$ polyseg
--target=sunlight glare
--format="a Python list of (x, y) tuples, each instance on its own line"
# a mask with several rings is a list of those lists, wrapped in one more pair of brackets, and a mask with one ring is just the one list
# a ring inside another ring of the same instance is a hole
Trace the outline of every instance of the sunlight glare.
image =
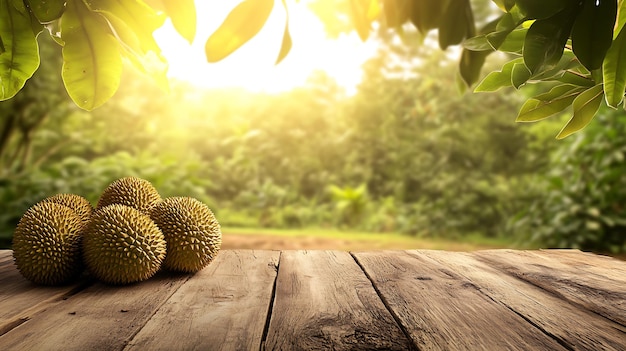
[(361, 64), (374, 55), (377, 47), (373, 41), (362, 42), (356, 33), (341, 36), (335, 40), (326, 38), (323, 25), (306, 6), (307, 1), (289, 2), (290, 30), (293, 41), (293, 47), (285, 59), (278, 65), (274, 65), (280, 48), (285, 21), (285, 10), (278, 1), (264, 28), (255, 37), (224, 60), (213, 64), (207, 63), (204, 52), (204, 45), (208, 37), (221, 23), (228, 13), (241, 0), (225, 0), (223, 1), (197, 1), (198, 26), (195, 40), (192, 46), (176, 33), (169, 20), (155, 32), (155, 37), (169, 63), (168, 77), (175, 79), (185, 81), (195, 86), (206, 88), (243, 88), (256, 92), (276, 93), (290, 90), (299, 86), (303, 86), (313, 71), (322, 70), (335, 79), (339, 85), (345, 88), (348, 94), (353, 94), (362, 77)]

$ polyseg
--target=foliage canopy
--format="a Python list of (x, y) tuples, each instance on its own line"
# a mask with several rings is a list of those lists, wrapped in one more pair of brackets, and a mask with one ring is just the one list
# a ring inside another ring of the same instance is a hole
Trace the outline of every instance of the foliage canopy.
[[(347, 19), (344, 30), (356, 30), (363, 40), (367, 39), (375, 22), (383, 29), (391, 29), (402, 35), (404, 26), (412, 24), (424, 35), (433, 29), (437, 29), (439, 46), (444, 49), (452, 45), (463, 45), (459, 66), (460, 79), (468, 86), (478, 83), (474, 91), (487, 92), (506, 87), (518, 88), (526, 84), (539, 84), (543, 92), (525, 102), (516, 119), (521, 122), (530, 122), (548, 118), (572, 106), (573, 114), (557, 136), (563, 138), (585, 127), (593, 118), (603, 103), (615, 109), (623, 103), (626, 85), (626, 2), (622, 0), (553, 0), (548, 2), (536, 0), (492, 0), (502, 11), (498, 18), (488, 18), (482, 10), (489, 3), (467, 0), (344, 0), (338, 1), (318, 0), (309, 5), (322, 16)], [(129, 61), (164, 85), (167, 65), (152, 34), (169, 17), (180, 35), (191, 42), (195, 39), (196, 15), (194, 0), (51, 0), (0, 0), (0, 100), (11, 99), (40, 66), (36, 36), (47, 29), (62, 47), (63, 62), (62, 77), (68, 94), (79, 107), (90, 110), (102, 105), (115, 93), (119, 86), (123, 59)], [(215, 32), (206, 39), (206, 57), (208, 62), (216, 62), (228, 56), (257, 34), (264, 25), (277, 2), (273, 0), (244, 0), (234, 8)], [(505, 52), (518, 57), (505, 64), (500, 71), (491, 72), (479, 83), (480, 73), (487, 56), (496, 51)], [(277, 63), (288, 54), (292, 43), (287, 20)], [(287, 1), (282, 0), (278, 6), (288, 7)]]

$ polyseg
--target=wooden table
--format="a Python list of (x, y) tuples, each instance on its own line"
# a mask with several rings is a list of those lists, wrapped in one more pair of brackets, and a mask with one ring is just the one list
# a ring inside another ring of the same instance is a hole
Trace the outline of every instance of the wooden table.
[(221, 252), (213, 263), (195, 275), (160, 274), (145, 282), (128, 286), (108, 286), (86, 278), (74, 285), (62, 287), (40, 287), (25, 281), (15, 268), (10, 251), (0, 251), (0, 350), (348, 350), (626, 350), (626, 262), (573, 250), (527, 251), (497, 250), (463, 253), (440, 251), (376, 251), (351, 253), (340, 251), (271, 251), (227, 250)]

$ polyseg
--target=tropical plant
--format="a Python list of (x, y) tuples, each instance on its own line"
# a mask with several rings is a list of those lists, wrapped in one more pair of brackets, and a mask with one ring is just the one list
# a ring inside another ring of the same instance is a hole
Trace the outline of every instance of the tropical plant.
[(557, 248), (575, 248), (617, 253), (626, 251), (626, 176), (626, 116), (610, 110), (606, 110), (598, 116), (598, 122), (588, 128), (585, 135), (578, 135), (557, 149), (549, 166), (550, 170), (547, 179), (539, 180), (537, 187), (543, 195), (535, 199), (530, 207), (511, 222), (511, 229), (524, 239), (536, 245)]

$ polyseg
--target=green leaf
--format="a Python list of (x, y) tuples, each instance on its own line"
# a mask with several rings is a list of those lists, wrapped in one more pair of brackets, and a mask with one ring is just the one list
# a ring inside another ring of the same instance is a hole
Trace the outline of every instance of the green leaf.
[(225, 58), (239, 48), (257, 34), (264, 25), (268, 18), (274, 5), (274, 0), (245, 0), (236, 6), (228, 15), (224, 21), (214, 33), (207, 40), (205, 46), (205, 53), (208, 62), (217, 62)]
[(154, 9), (139, 1), (135, 0), (124, 1), (118, 0), (91, 0), (87, 2), (90, 10), (103, 16), (113, 29), (121, 45), (121, 53), (140, 71), (148, 75), (166, 92), (170, 87), (166, 76), (167, 70), (167, 62), (161, 54), (161, 50), (152, 35), (155, 29), (161, 26), (165, 20), (165, 16), (157, 14)]
[(500, 88), (512, 86), (512, 75), (513, 67), (517, 64), (523, 63), (523, 58), (517, 58), (505, 64), (500, 71), (494, 71), (489, 73), (479, 84), (475, 89), (474, 92), (491, 92), (499, 90)]
[(499, 51), (520, 54), (522, 54), (525, 39), (528, 29), (524, 28), (522, 29), (518, 29), (514, 30), (507, 35), (505, 39), (498, 48)]
[(597, 84), (597, 85), (583, 92), (573, 100), (573, 105), (574, 113), (572, 117), (557, 136), (557, 139), (562, 139), (585, 128), (590, 122), (598, 111), (603, 98), (603, 88), (602, 84)]
[[(448, 4), (443, 13), (439, 24), (438, 31), (439, 47), (444, 50), (449, 46), (461, 43), (466, 36), (468, 36), (468, 28), (469, 26), (467, 14), (469, 3), (467, 0), (449, 0)], [(471, 13), (471, 8), (469, 10)]]
[(38, 69), (40, 61), (39, 57), (38, 46), (35, 34), (32, 29), (30, 16), (21, 1), (0, 0), (0, 36), (2, 39), (2, 50), (0, 54), (0, 102), (11, 98), (21, 90), (25, 83), (34, 73)]
[(545, 19), (551, 17), (565, 8), (570, 0), (516, 0), (515, 2), (520, 11), (526, 18), (531, 19)]
[(281, 47), (278, 57), (275, 64), (280, 63), (287, 55), (291, 49), (292, 45), (292, 39), (289, 30), (289, 16), (287, 6), (285, 0), (282, 0), (282, 2), (286, 12), (286, 16), (285, 27), (282, 40)]
[(412, 2), (404, 0), (384, 0), (383, 5), (383, 9), (385, 16), (387, 26), (391, 28), (395, 28), (400, 27), (408, 20), (411, 13), (411, 8)]
[(505, 13), (500, 19), (497, 24), (496, 29), (494, 32), (487, 34), (487, 39), (494, 50), (498, 50), (503, 43), (512, 31), (513, 31), (524, 21), (524, 17), (519, 17), (517, 13)]
[(4, 43), (1, 36), (0, 37), (0, 54), (2, 54), (7, 51), (6, 50), (4, 44)]
[(626, 29), (622, 28), (622, 29), (617, 37), (613, 42), (607, 53), (603, 63), (603, 76), (604, 88), (607, 104), (612, 107), (616, 108), (620, 104), (624, 97), (624, 92), (626, 88)]
[(591, 87), (595, 84), (594, 80), (581, 75), (571, 71), (565, 71), (562, 76), (556, 79), (558, 81), (563, 83), (568, 84), (576, 85), (584, 87)]
[(459, 67), (461, 77), (467, 86), (470, 86), (476, 82), (479, 78), (481, 69), (484, 64), (486, 58), (490, 52), (486, 51), (472, 51), (464, 49), (462, 52)]
[(107, 19), (115, 30), (115, 32), (120, 39), (134, 50), (142, 54), (152, 51), (159, 54), (161, 51), (153, 36), (153, 31), (164, 24), (165, 16), (157, 14), (152, 8), (146, 5), (143, 1), (135, 0), (85, 0), (86, 4), (91, 11), (99, 13)]
[(474, 51), (493, 51), (493, 48), (487, 39), (486, 35), (480, 35), (468, 39), (463, 41), (462, 46), (466, 49)]
[(574, 100), (584, 89), (571, 85), (565, 84), (554, 87), (548, 92), (527, 100), (520, 110), (516, 119), (517, 122), (535, 122), (552, 116), (562, 111), (571, 105)]
[(546, 66), (554, 65), (558, 62), (563, 54), (564, 47), (568, 40), (575, 17), (573, 15), (576, 9), (567, 9), (549, 18), (535, 21), (529, 28), (525, 38), (523, 53), (524, 61), (529, 70), (534, 74)]
[(463, 47), (469, 50), (476, 51), (492, 51), (494, 50), (491, 45), (487, 40), (486, 35), (496, 30), (498, 22), (500, 21), (500, 19), (496, 19), (483, 26), (480, 30), (481, 35), (469, 38), (462, 43)]
[(617, 11), (617, 4), (616, 0), (583, 0), (582, 10), (578, 15), (574, 23), (571, 34), (573, 51), (583, 65), (590, 71), (601, 67), (606, 53), (611, 45), (613, 36), (613, 29), (615, 22)]
[(65, 9), (65, 0), (28, 0), (29, 7), (31, 11), (40, 23), (48, 23), (60, 18), (63, 13)]
[(102, 16), (89, 10), (81, 0), (69, 0), (62, 18), (61, 29), (61, 36), (65, 44), (62, 51), (64, 61), (62, 71), (62, 77), (70, 98), (80, 107), (86, 110), (91, 110), (103, 104), (113, 95), (119, 86), (122, 67), (118, 41), (112, 34), (108, 23)]
[(380, 9), (378, 0), (351, 0), (351, 17), (357, 31), (362, 41), (366, 41), (371, 30), (371, 22), (379, 16)]
[(171, 20), (173, 25), (177, 32), (191, 44), (195, 38), (197, 22), (196, 17), (196, 9), (194, 0), (162, 0), (165, 8), (165, 12)]
[(618, 7), (617, 22), (614, 31), (614, 40), (617, 36), (619, 34), (626, 23), (626, 0), (619, 0)]
[(415, 27), (423, 34), (427, 33), (431, 29), (439, 28), (442, 16), (447, 7), (449, 2), (451, 1), (455, 2), (457, 0), (441, 0), (437, 1), (425, 0), (417, 0), (412, 2), (404, 0), (399, 0), (410, 3), (410, 18)]
[(515, 0), (493, 0), (494, 3), (504, 11), (509, 11), (515, 4)]
[(531, 76), (531, 74), (527, 67), (522, 63), (517, 63), (513, 65), (511, 76), (511, 82), (513, 86), (518, 90), (522, 85), (526, 83)]

